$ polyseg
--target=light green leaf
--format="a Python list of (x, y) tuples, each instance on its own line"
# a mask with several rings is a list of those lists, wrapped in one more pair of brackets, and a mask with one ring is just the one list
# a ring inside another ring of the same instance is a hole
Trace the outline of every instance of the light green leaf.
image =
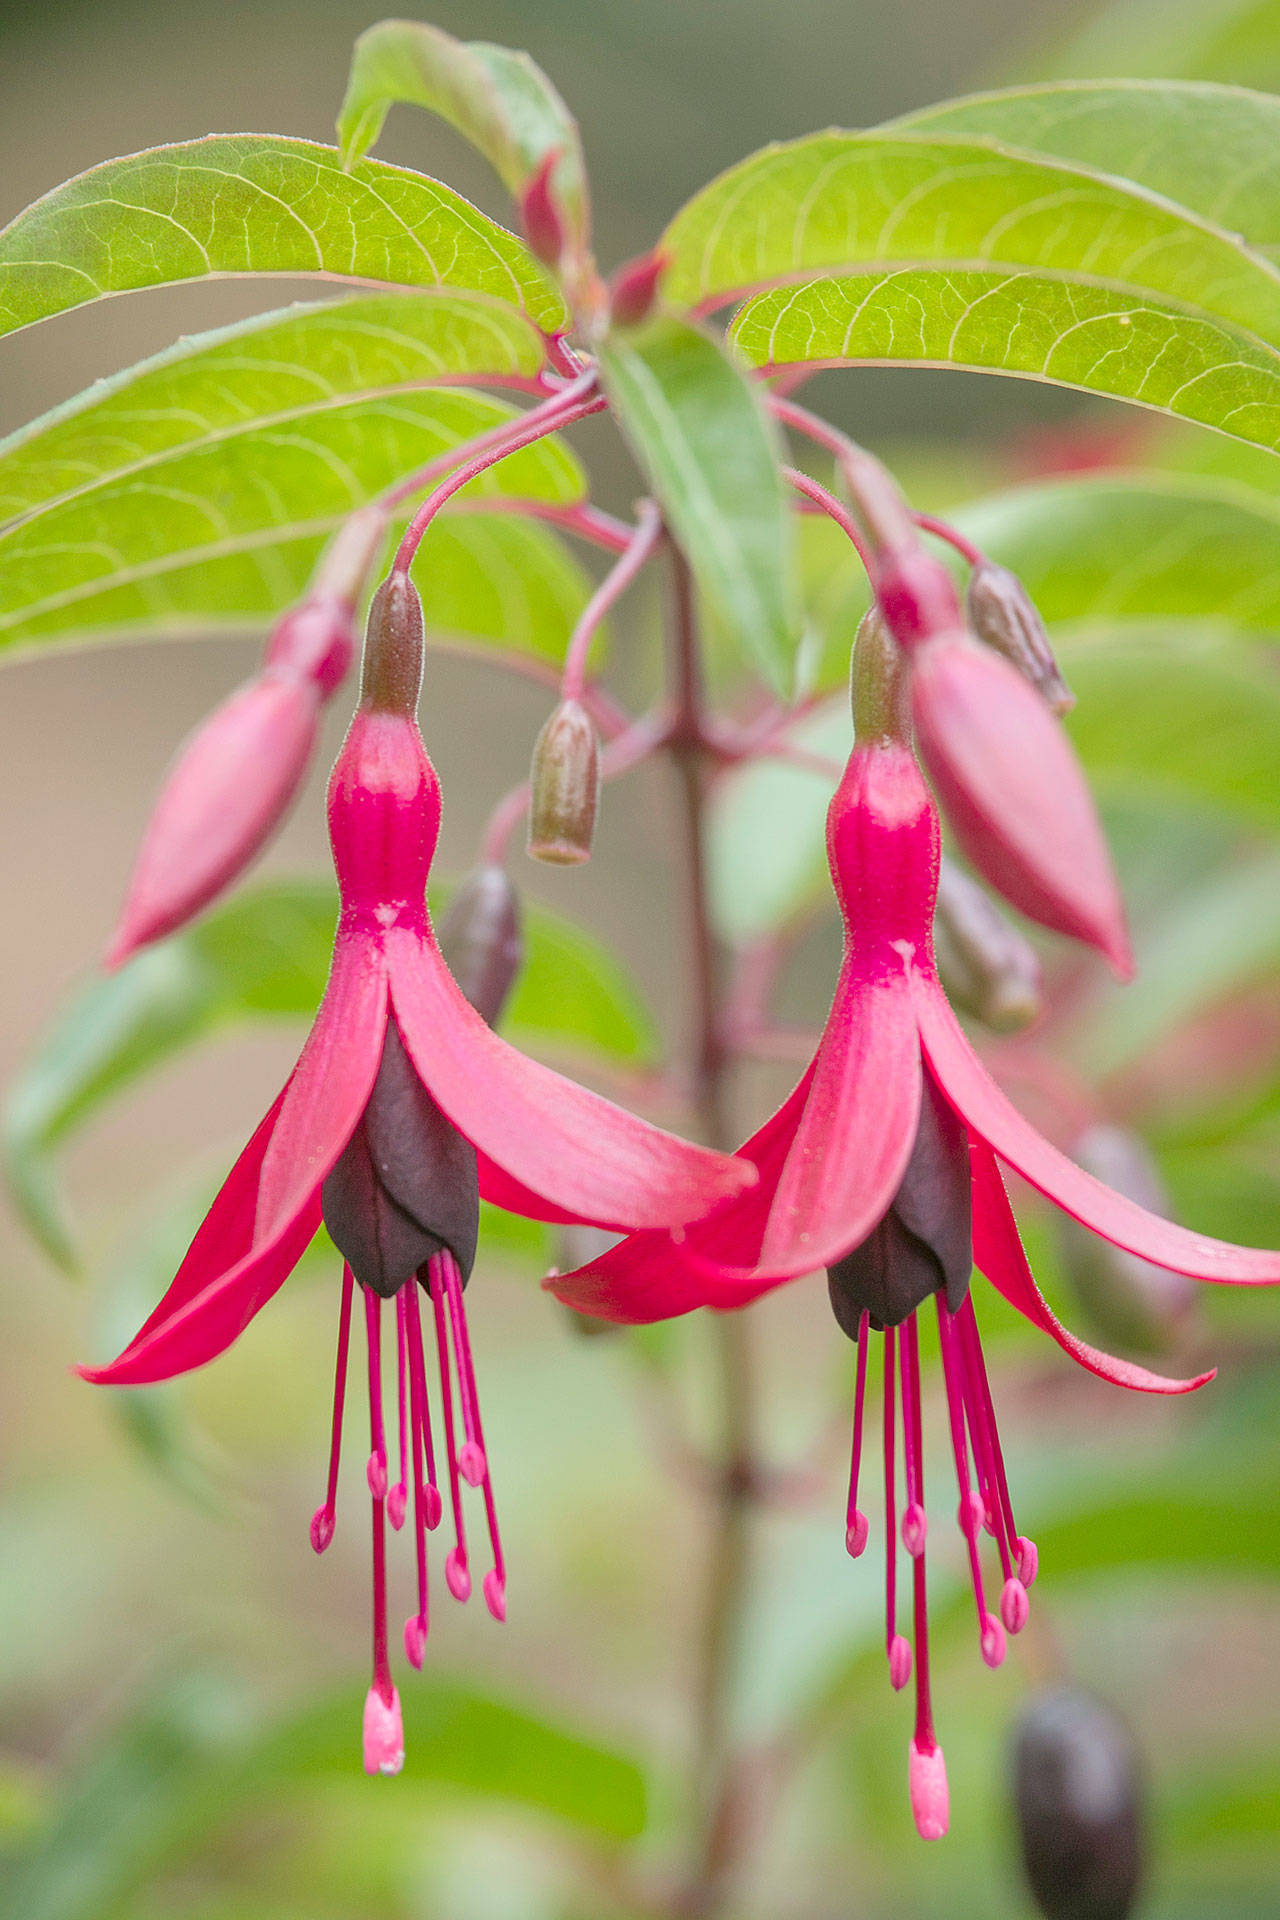
[(0, 334), (110, 294), (218, 275), (324, 276), (377, 286), (468, 289), (510, 303), (547, 331), (562, 330), (567, 318), (561, 297), (522, 243), (448, 188), (415, 172), (366, 159), (345, 172), (337, 150), (315, 143), (272, 135), (212, 135), (103, 163), (56, 188), (22, 212), (0, 234)]
[(1191, 211), (1271, 259), (1280, 259), (1280, 98), (1243, 87), (1126, 79), (1101, 83), (1061, 82), (990, 92), (946, 102), (889, 122), (884, 130), (990, 139), (1007, 149), (1069, 162), (1132, 181)]
[[(227, 620), (259, 622), (297, 597), (326, 537), (341, 519), (406, 473), (515, 414), (508, 404), (447, 383), (471, 367), (501, 378), (521, 378), (537, 364), (537, 338), (517, 315), (476, 297), (380, 295), (287, 310), (187, 341), (47, 416), (0, 445), (0, 647), (89, 633), (198, 629)], [(582, 497), (583, 471), (565, 445), (544, 439), (497, 464), (459, 497), (472, 500), (507, 493), (561, 503)], [(537, 529), (524, 547), (547, 546), (546, 532)]]
[(825, 816), (842, 767), (852, 745), (852, 723), (848, 697), (835, 697), (789, 731), (788, 739), (811, 754), (827, 756), (835, 763), (830, 776), (779, 761), (759, 760), (728, 775), (714, 789), (708, 847), (712, 913), (719, 935), (732, 945), (743, 946), (772, 932), (820, 898), (828, 885), (825, 852)]
[[(93, 977), (53, 1026), (10, 1091), (4, 1115), (4, 1162), (16, 1203), (34, 1234), (61, 1265), (74, 1266), (75, 1254), (51, 1158), (54, 1149), (114, 1095), (179, 1051), (224, 1026), (244, 1019), (313, 1016), (325, 986), (336, 918), (336, 899), (331, 885), (319, 881), (265, 884), (220, 907), (172, 939), (145, 951), (114, 975)], [(543, 908), (530, 905), (525, 913), (525, 964), (503, 1025), (516, 1043), (551, 1045), (633, 1066), (654, 1058), (655, 1040), (647, 1014), (617, 961), (589, 935)]]
[(390, 106), (398, 102), (420, 106), (443, 117), (486, 156), (512, 195), (518, 197), (550, 151), (560, 153), (553, 177), (558, 200), (578, 247), (585, 246), (588, 220), (584, 163), (577, 125), (554, 86), (529, 55), (486, 42), (461, 42), (436, 27), (418, 22), (388, 19), (368, 29), (356, 40), (349, 81), (337, 124), (342, 155), (348, 165), (364, 156), (378, 138)]
[(1184, 307), (1136, 291), (1031, 272), (914, 269), (818, 279), (764, 293), (744, 306), (730, 329), (737, 348), (752, 365), (913, 363), (1012, 374), (1126, 400), (1208, 426), (1270, 450), (1280, 449), (1280, 360), (1273, 345), (1209, 317), (1200, 305)]
[(1280, 87), (1280, 7), (1275, 0), (1118, 0), (1118, 4), (1100, 6), (1055, 58), (1037, 62), (1039, 68), (1079, 76), (1141, 75), (1181, 77), (1223, 82), (1247, 81), (1251, 86)]
[(620, 426), (658, 499), (704, 595), (727, 629), (776, 688), (789, 686), (796, 605), (792, 530), (778, 470), (780, 443), (758, 399), (735, 365), (711, 337), (679, 320), (664, 317), (637, 331), (612, 336), (600, 347), (601, 374)]
[(1137, 473), (1097, 475), (1016, 488), (961, 508), (953, 517), (971, 539), (1020, 574), (1048, 623), (1113, 629), (1125, 621), (1187, 623), (1203, 621), (1224, 632), (1280, 634), (1280, 504), (1249, 488), (1174, 475)]

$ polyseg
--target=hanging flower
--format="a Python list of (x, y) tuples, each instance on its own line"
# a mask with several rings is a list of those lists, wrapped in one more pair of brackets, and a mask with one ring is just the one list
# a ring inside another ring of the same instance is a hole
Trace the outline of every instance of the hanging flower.
[[(939, 864), (938, 820), (908, 742), (903, 674), (888, 636), (871, 638), (877, 654), (855, 671), (856, 745), (828, 814), (828, 859), (845, 926), (845, 953), (832, 1008), (813, 1060), (791, 1096), (740, 1151), (759, 1168), (759, 1184), (681, 1233), (635, 1233), (585, 1267), (546, 1282), (559, 1299), (586, 1313), (621, 1322), (648, 1322), (701, 1307), (739, 1308), (786, 1279), (825, 1268), (836, 1321), (857, 1345), (854, 1434), (845, 1540), (854, 1557), (865, 1549), (869, 1527), (858, 1501), (870, 1335), (883, 1334), (886, 1539), (886, 1650), (894, 1687), (916, 1675), (917, 1704), (910, 1758), (911, 1801), (920, 1833), (938, 1838), (947, 1826), (947, 1778), (932, 1719), (928, 1658), (922, 1417), (917, 1312), (932, 1299), (936, 1307), (952, 1446), (982, 1654), (994, 1666), (1025, 1621), (1037, 1551), (1016, 1526), (969, 1283), (974, 1264), (1004, 1298), (1090, 1372), (1134, 1390), (1188, 1392), (1213, 1376), (1174, 1381), (1085, 1345), (1058, 1322), (1037, 1287), (1024, 1255), (1000, 1169), (1005, 1164), (1102, 1238), (1161, 1267), (1210, 1281), (1263, 1285), (1280, 1281), (1280, 1254), (1234, 1247), (1190, 1232), (1112, 1191), (1060, 1153), (1027, 1123), (988, 1076), (947, 1004), (933, 963), (932, 920)], [(897, 1624), (898, 1491), (905, 1495), (899, 1536), (911, 1564), (914, 1647)], [(984, 1531), (993, 1539), (1002, 1584), (997, 1610), (989, 1606), (979, 1545)]]
[[(367, 1475), (373, 1506), (374, 1674), (365, 1714), (366, 1769), (396, 1772), (404, 1758), (399, 1709), (387, 1651), (385, 1520), (399, 1527), (413, 1498), (419, 1601), (404, 1630), (407, 1656), (420, 1666), (428, 1627), (426, 1534), (440, 1522), (446, 1479), (455, 1532), (445, 1580), (460, 1601), (471, 1589), (460, 1483), (481, 1489), (493, 1556), (482, 1590), (495, 1618), (505, 1615), (505, 1575), (463, 1300), (476, 1249), (479, 1196), (536, 1219), (622, 1228), (672, 1228), (706, 1211), (756, 1178), (752, 1167), (669, 1136), (522, 1055), (497, 1036), (462, 995), (440, 953), (425, 907), (425, 887), (440, 823), (440, 793), (415, 720), (422, 665), (422, 612), (408, 576), (394, 573), (374, 598), (366, 644), (362, 700), (330, 779), (329, 824), (342, 910), (326, 994), (295, 1070), (222, 1187), (164, 1299), (114, 1363), (80, 1370), (91, 1381), (130, 1386), (170, 1378), (216, 1358), (284, 1283), (323, 1220), (345, 1259), (328, 1490), (311, 1526), (312, 1545), (323, 1552), (334, 1531), (340, 1436), (355, 1284), (362, 1288), (367, 1333), (371, 1444)], [(382, 1407), (382, 1307), (395, 1300), (400, 1480), (391, 1486)], [(443, 1453), (439, 1469), (427, 1396), (418, 1285), (430, 1304), (439, 1371)]]

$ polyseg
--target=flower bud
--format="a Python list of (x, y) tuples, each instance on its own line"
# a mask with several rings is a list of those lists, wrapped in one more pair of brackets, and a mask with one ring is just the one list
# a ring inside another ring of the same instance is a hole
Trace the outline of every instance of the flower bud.
[(610, 283), (610, 315), (613, 325), (622, 328), (635, 327), (648, 318), (655, 304), (659, 283), (668, 263), (667, 256), (657, 249), (627, 263), (616, 272)]
[(1066, 1688), (1042, 1695), (1024, 1715), (1016, 1735), (1013, 1758), (1013, 1794), (1025, 1870), (1037, 1904), (1047, 1920), (1126, 1920), (1136, 1901), (1143, 1868), (1142, 1789), (1137, 1755), (1130, 1732), (1111, 1708), (1080, 1689)]
[(1008, 659), (1040, 693), (1054, 712), (1060, 716), (1071, 710), (1075, 700), (1062, 678), (1042, 617), (1020, 578), (1010, 570), (985, 558), (972, 569), (965, 598), (968, 623), (977, 637)]
[(959, 630), (934, 636), (912, 654), (911, 699), (918, 749), (961, 849), (978, 872), (1013, 905), (1039, 923), (1098, 947), (1122, 978), (1132, 975), (1132, 961), (1122, 902), (1092, 798), (1070, 743), (1044, 701), (1009, 663)]
[(947, 568), (913, 538), (911, 542), (883, 549), (878, 555), (875, 570), (875, 592), (885, 620), (896, 640), (905, 647), (912, 647), (937, 632), (953, 629), (960, 624), (960, 609), (955, 587)]
[(362, 668), (361, 702), (366, 709), (415, 716), (421, 686), (424, 644), (424, 615), (418, 591), (406, 571), (393, 571), (383, 580), (372, 598), (367, 619)]
[(542, 263), (553, 269), (559, 266), (565, 246), (565, 227), (552, 190), (552, 176), (560, 158), (560, 149), (556, 148), (545, 155), (520, 197), (520, 210), (523, 230), (530, 249)]
[(597, 810), (599, 774), (599, 750), (595, 728), (587, 712), (577, 700), (564, 700), (543, 727), (536, 741), (532, 759), (528, 851), (532, 858), (554, 864), (578, 864), (589, 857)]
[[(1186, 1341), (1197, 1307), (1197, 1283), (1186, 1276), (1156, 1266), (1094, 1235), (1064, 1214), (1055, 1221), (1066, 1271), (1084, 1308), (1107, 1343), (1149, 1354), (1167, 1353)], [(1169, 1195), (1144, 1141), (1127, 1128), (1101, 1123), (1088, 1128), (1072, 1145), (1072, 1158), (1104, 1184), (1162, 1218), (1172, 1216)]]
[(103, 964), (117, 968), (137, 949), (176, 930), (216, 897), (254, 857), (279, 821), (300, 786), (315, 745), (322, 697), (317, 683), (292, 670), (271, 664), (235, 691), (187, 740), (175, 759), (149, 821), (130, 880), (123, 911)]
[(941, 865), (934, 923), (935, 960), (944, 989), (954, 1005), (978, 1019), (995, 1032), (1010, 1033), (1024, 1028), (1039, 1016), (1043, 1003), (1041, 966), (1034, 948), (993, 902), (983, 888), (946, 859)]
[(504, 869), (492, 863), (475, 869), (458, 888), (440, 925), (439, 938), (444, 957), (462, 993), (491, 1027), (496, 1025), (523, 962), (520, 899)]

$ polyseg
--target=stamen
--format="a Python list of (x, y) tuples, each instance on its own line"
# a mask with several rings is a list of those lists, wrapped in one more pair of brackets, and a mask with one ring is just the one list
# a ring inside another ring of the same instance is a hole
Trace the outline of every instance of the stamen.
[(367, 1464), (366, 1475), (370, 1492), (376, 1502), (384, 1502), (387, 1492), (388, 1474), (382, 1401), (381, 1370), (381, 1297), (367, 1286), (364, 1290), (368, 1347), (368, 1371), (371, 1425), (371, 1450)]
[[(364, 1767), (367, 1772), (398, 1773), (403, 1766), (404, 1750), (400, 1702), (390, 1674), (387, 1640), (385, 1490), (385, 1469), (381, 1492), (374, 1489), (372, 1503), (372, 1614), (373, 1676), (364, 1711), (363, 1736)], [(371, 1461), (377, 1457), (382, 1436), (379, 1339), (381, 1299), (366, 1289), (366, 1305), (369, 1351)]]
[(354, 1280), (350, 1267), (344, 1264), (336, 1363), (327, 1487), (325, 1502), (313, 1515), (310, 1524), (311, 1545), (317, 1553), (323, 1553), (332, 1540), (336, 1523), (336, 1504), (354, 1286)]
[[(945, 1764), (932, 1724), (929, 1664), (926, 1564), (923, 1539), (913, 1562), (913, 1608), (916, 1679), (916, 1715), (909, 1762), (909, 1790), (916, 1828), (923, 1839), (938, 1839), (946, 1833), (949, 1821), (949, 1800)], [(924, 1514), (922, 1427), (917, 1324), (913, 1313), (899, 1329), (908, 1502)], [(886, 1346), (893, 1336), (886, 1334)]]
[(1038, 1555), (1034, 1542), (1017, 1532), (987, 1372), (971, 1297), (957, 1317), (973, 1384), (973, 1398), (980, 1408), (1003, 1530), (1001, 1559), (1005, 1580), (1000, 1606), (1001, 1616), (1008, 1631), (1017, 1634), (1025, 1624), (1028, 1610), (1027, 1591), (1038, 1571)]
[(406, 1621), (403, 1635), (406, 1656), (412, 1666), (421, 1670), (429, 1628), (428, 1584), (426, 1533), (432, 1522), (429, 1516), (428, 1492), (436, 1493), (436, 1518), (439, 1519), (439, 1491), (424, 1481), (421, 1434), (429, 1429), (425, 1366), (415, 1279), (403, 1286), (397, 1300), (402, 1306), (409, 1376), (414, 1504), (414, 1523), (418, 1611)]
[(491, 1479), (484, 1442), (474, 1368), (461, 1278), (454, 1256), (447, 1249), (433, 1259), (431, 1267), (441, 1272), (447, 1294), (459, 1385), (459, 1396), (469, 1439), (459, 1459), (460, 1470), (472, 1485), (482, 1486), (493, 1564), (483, 1583), (484, 1598), (491, 1615), (501, 1623), (506, 1618), (505, 1569)]
[(1010, 1534), (1005, 1523), (1004, 1505), (999, 1496), (995, 1446), (992, 1434), (993, 1421), (989, 1402), (982, 1392), (982, 1385), (973, 1357), (973, 1342), (969, 1323), (962, 1310), (954, 1319), (957, 1355), (961, 1363), (960, 1378), (962, 1395), (972, 1442), (975, 1466), (984, 1506), (984, 1528), (996, 1543), (1003, 1577), (1006, 1581), (1014, 1572)]
[[(922, 1426), (919, 1399), (918, 1344), (915, 1317), (912, 1313), (900, 1328), (902, 1418), (907, 1505), (902, 1520), (903, 1545), (914, 1560), (923, 1555), (927, 1534), (927, 1520), (922, 1499), (914, 1490), (922, 1481), (921, 1440)], [(908, 1366), (908, 1351), (915, 1357), (912, 1365)]]
[(859, 1322), (854, 1414), (846, 1528), (846, 1547), (852, 1557), (859, 1557), (865, 1549), (869, 1531), (868, 1517), (860, 1511), (857, 1504), (858, 1486), (862, 1442), (869, 1334), (869, 1311), (863, 1310)]
[(982, 1502), (971, 1486), (963, 1400), (963, 1360), (960, 1354), (954, 1320), (941, 1293), (935, 1295), (950, 1427), (959, 1498), (958, 1523), (966, 1543), (983, 1657), (989, 1666), (996, 1666), (1003, 1660), (1005, 1648), (1003, 1631), (987, 1610), (978, 1540), (982, 1519)]
[(455, 1440), (444, 1279), (438, 1268), (438, 1257), (433, 1257), (428, 1267), (430, 1295), (434, 1313), (445, 1442), (456, 1544), (446, 1557), (446, 1582), (455, 1599), (465, 1603), (471, 1590)]
[(910, 1643), (897, 1632), (896, 1573), (897, 1534), (895, 1514), (895, 1365), (896, 1347), (892, 1332), (886, 1332), (884, 1338), (884, 1398), (883, 1421), (885, 1502), (886, 1588), (886, 1646), (891, 1684), (898, 1692), (909, 1682), (913, 1663)]
[(397, 1360), (400, 1476), (397, 1484), (389, 1489), (387, 1497), (387, 1516), (393, 1528), (399, 1532), (406, 1515), (408, 1495), (408, 1431), (407, 1340), (405, 1298), (407, 1287), (402, 1287), (396, 1295)]

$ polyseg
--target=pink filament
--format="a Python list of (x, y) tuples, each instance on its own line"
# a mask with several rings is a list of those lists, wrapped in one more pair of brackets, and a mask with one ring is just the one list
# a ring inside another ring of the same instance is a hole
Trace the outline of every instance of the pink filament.
[[(904, 1443), (907, 1489), (909, 1504), (924, 1513), (922, 1427), (917, 1324), (913, 1313), (899, 1329), (902, 1384)], [(929, 1755), (938, 1748), (931, 1715), (925, 1550), (923, 1543), (913, 1562), (913, 1608), (916, 1684), (915, 1750)], [(886, 1334), (886, 1346), (893, 1336)]]
[(884, 1406), (883, 1410), (886, 1576), (886, 1645), (891, 1683), (896, 1691), (907, 1685), (912, 1669), (911, 1645), (897, 1630), (896, 1568), (897, 1538), (895, 1499), (895, 1371), (896, 1349), (892, 1333), (886, 1333), (884, 1340)]
[(370, 1409), (371, 1450), (367, 1466), (367, 1480), (373, 1499), (384, 1502), (387, 1492), (388, 1474), (382, 1399), (381, 1370), (381, 1297), (367, 1286), (364, 1290), (368, 1349), (368, 1373)]
[(332, 1539), (336, 1522), (336, 1504), (354, 1286), (354, 1280), (350, 1267), (344, 1264), (335, 1376), (326, 1500), (313, 1516), (310, 1525), (311, 1544), (317, 1553), (324, 1552)]
[(402, 1527), (406, 1514), (408, 1495), (408, 1427), (409, 1399), (407, 1388), (407, 1335), (405, 1297), (408, 1289), (402, 1286), (396, 1297), (397, 1365), (398, 1393), (399, 1455), (400, 1476), (397, 1484), (388, 1491), (387, 1512), (391, 1524), (397, 1531)]
[[(426, 1535), (431, 1524), (428, 1491), (437, 1491), (424, 1479), (422, 1435), (429, 1432), (425, 1368), (416, 1281), (410, 1281), (400, 1292), (405, 1329), (409, 1377), (414, 1505), (414, 1525), (418, 1610), (405, 1624), (404, 1637), (406, 1656), (416, 1669), (422, 1666), (429, 1626), (428, 1581)], [(439, 1496), (436, 1492), (436, 1520), (439, 1516)]]
[[(505, 1569), (491, 1480), (485, 1448), (461, 1278), (453, 1255), (446, 1250), (432, 1259), (429, 1268), (434, 1296), (437, 1286), (442, 1285), (448, 1300), (448, 1315), (453, 1337), (459, 1397), (467, 1440), (458, 1464), (469, 1484), (482, 1487), (493, 1562), (482, 1586), (489, 1612), (500, 1621), (505, 1619)], [(443, 1339), (443, 1323), (438, 1321), (439, 1337)]]
[(450, 1370), (444, 1279), (437, 1269), (438, 1256), (434, 1256), (429, 1264), (429, 1289), (434, 1314), (440, 1379), (446, 1460), (448, 1468), (456, 1544), (446, 1557), (446, 1582), (455, 1599), (464, 1602), (469, 1596), (471, 1588), (459, 1479), (459, 1471), (455, 1441), (453, 1400)]
[(963, 1383), (964, 1364), (953, 1319), (941, 1292), (936, 1297), (941, 1352), (959, 1500), (958, 1520), (966, 1543), (983, 1657), (991, 1665), (998, 1665), (1004, 1654), (1003, 1635), (990, 1630), (997, 1625), (987, 1611), (979, 1547), (981, 1501), (975, 1500), (971, 1486), (964, 1414)]
[(851, 1556), (857, 1557), (865, 1550), (869, 1528), (867, 1517), (859, 1510), (857, 1503), (859, 1474), (863, 1437), (864, 1410), (869, 1336), (869, 1313), (864, 1309), (859, 1322), (855, 1399), (850, 1474), (846, 1521), (846, 1547)]
[(1012, 1577), (1017, 1534), (976, 1318), (970, 1295), (955, 1318), (963, 1360), (964, 1394), (988, 1515), (989, 1528), (995, 1537), (1005, 1579)]

